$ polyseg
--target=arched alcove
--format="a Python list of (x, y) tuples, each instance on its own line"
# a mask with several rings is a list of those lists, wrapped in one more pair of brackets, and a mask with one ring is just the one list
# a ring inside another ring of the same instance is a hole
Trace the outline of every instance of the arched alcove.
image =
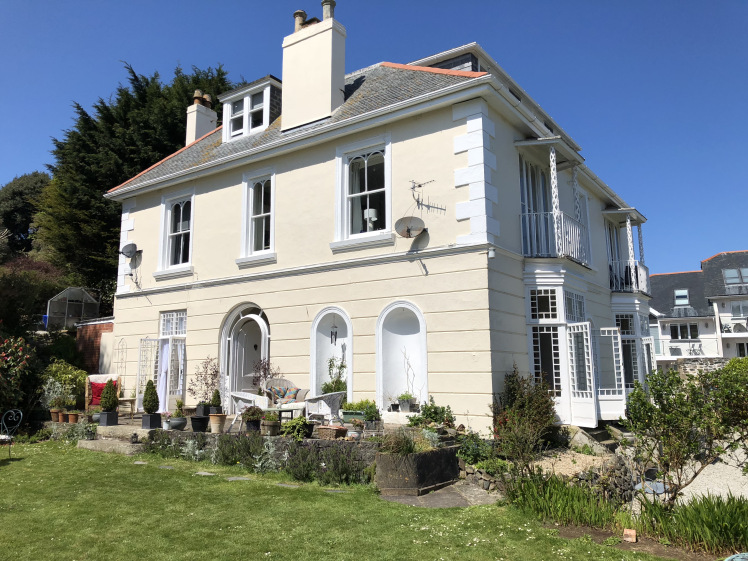
[(420, 404), (428, 399), (427, 351), (426, 340), (426, 326), (420, 310), (411, 303), (401, 301), (391, 304), (380, 315), (377, 326), (377, 403), (381, 409), (386, 410), (392, 402), (397, 401), (399, 395), (405, 392), (412, 393)]
[(328, 307), (318, 313), (312, 325), (310, 340), (310, 392), (313, 396), (320, 395), (322, 385), (330, 379), (328, 368), (328, 362), (331, 357), (344, 361), (346, 366), (345, 377), (347, 385), (347, 399), (351, 402), (353, 391), (353, 377), (352, 326), (349, 318), (345, 311), (337, 307)]
[(251, 303), (246, 303), (234, 308), (225, 318), (221, 330), (220, 353), (221, 376), (220, 385), (224, 406), (227, 412), (233, 412), (230, 394), (236, 391), (253, 392), (257, 389), (253, 383), (253, 367), (258, 360), (269, 357), (270, 330), (266, 315), (259, 307)]

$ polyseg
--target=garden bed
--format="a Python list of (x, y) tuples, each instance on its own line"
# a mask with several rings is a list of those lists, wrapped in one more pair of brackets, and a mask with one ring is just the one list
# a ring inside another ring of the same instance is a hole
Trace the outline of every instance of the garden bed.
[(414, 495), (418, 496), (454, 483), (459, 478), (459, 466), (456, 454), (460, 446), (450, 446), (432, 450), (404, 455), (380, 453), (376, 454), (376, 483), (382, 495)]

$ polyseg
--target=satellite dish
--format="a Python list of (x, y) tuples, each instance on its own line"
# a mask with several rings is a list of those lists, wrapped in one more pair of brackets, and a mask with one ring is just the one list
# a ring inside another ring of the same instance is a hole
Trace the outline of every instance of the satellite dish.
[(425, 225), (421, 219), (413, 216), (408, 217), (403, 217), (396, 221), (395, 228), (396, 233), (401, 237), (406, 238), (414, 238), (424, 231)]
[(129, 243), (122, 248), (120, 252), (123, 255), (127, 258), (131, 259), (136, 255), (137, 251), (137, 245), (134, 243)]

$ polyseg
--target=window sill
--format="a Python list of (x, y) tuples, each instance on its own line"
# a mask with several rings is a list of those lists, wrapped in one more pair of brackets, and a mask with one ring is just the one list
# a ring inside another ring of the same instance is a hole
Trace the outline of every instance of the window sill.
[(330, 242), (330, 248), (333, 254), (349, 251), (353, 251), (361, 249), (389, 246), (394, 245), (395, 234), (391, 232), (386, 232), (382, 233), (364, 236), (338, 241)]
[(261, 253), (239, 258), (235, 260), (236, 265), (241, 269), (256, 266), (268, 264), (273, 264), (277, 262), (277, 253), (272, 252), (270, 253)]
[(190, 276), (192, 276), (194, 272), (194, 268), (190, 265), (185, 266), (175, 267), (170, 269), (157, 271), (153, 272), (153, 276), (156, 281), (165, 280)]

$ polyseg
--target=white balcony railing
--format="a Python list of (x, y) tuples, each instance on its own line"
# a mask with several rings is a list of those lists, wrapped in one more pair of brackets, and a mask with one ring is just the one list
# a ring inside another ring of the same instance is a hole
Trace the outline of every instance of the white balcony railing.
[(649, 273), (648, 268), (637, 260), (631, 261), (614, 261), (609, 264), (610, 280), (610, 287), (613, 292), (640, 292), (649, 294)]
[(558, 215), (560, 238), (560, 253), (557, 249), (554, 222), (554, 217), (552, 211), (542, 213), (523, 213), (521, 218), (523, 253), (526, 257), (566, 257), (585, 265), (589, 264), (589, 239), (587, 229), (584, 225), (564, 213)]

